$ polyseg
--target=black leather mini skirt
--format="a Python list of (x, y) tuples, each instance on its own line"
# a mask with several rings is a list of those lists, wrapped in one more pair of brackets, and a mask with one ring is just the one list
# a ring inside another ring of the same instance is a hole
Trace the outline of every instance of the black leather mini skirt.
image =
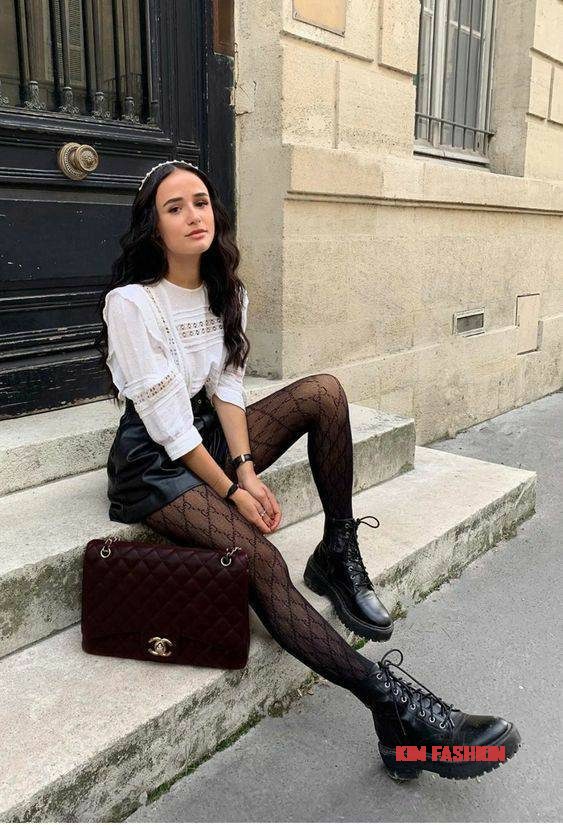
[[(189, 470), (180, 459), (171, 460), (163, 447), (152, 440), (131, 399), (126, 399), (126, 406), (109, 453), (107, 465), (109, 509), (109, 520), (125, 523), (140, 523), (146, 516), (169, 503), (186, 491), (203, 483), (201, 478)], [(221, 467), (225, 468), (229, 455), (227, 443), (216, 411), (202, 388), (191, 400), (195, 426), (201, 435), (204, 446)]]

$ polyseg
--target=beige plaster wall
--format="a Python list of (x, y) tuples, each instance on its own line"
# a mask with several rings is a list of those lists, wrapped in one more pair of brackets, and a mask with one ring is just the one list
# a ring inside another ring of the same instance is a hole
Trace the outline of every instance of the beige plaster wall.
[[(560, 0), (523, 0), (517, 15), (512, 0), (499, 0), (499, 32), (506, 32), (505, 48), (512, 48), (513, 86), (509, 84), (507, 68), (496, 53), (495, 143), (509, 148), (492, 150), (490, 169), (413, 154), (413, 136), (419, 0), (356, 0), (348, 3), (344, 37), (292, 19), (292, 0), (246, 1), (237, 8), (237, 134), (239, 209), (238, 237), (243, 257), (241, 273), (250, 290), (249, 336), (253, 345), (248, 374), (287, 378), (328, 370), (341, 378), (351, 400), (415, 417), (418, 444), (458, 430), (559, 388), (563, 384), (562, 160), (557, 38), (549, 34), (559, 22)], [(520, 354), (516, 309), (518, 296), (538, 293), (538, 350)], [(485, 333), (469, 337), (452, 334), (453, 312), (485, 307)]]
[(563, 181), (563, 2), (559, 0), (537, 0), (536, 15), (531, 52), (532, 66), (530, 95), (527, 115), (528, 121), (528, 136), (526, 148), (526, 159), (525, 174), (532, 177), (553, 178)]

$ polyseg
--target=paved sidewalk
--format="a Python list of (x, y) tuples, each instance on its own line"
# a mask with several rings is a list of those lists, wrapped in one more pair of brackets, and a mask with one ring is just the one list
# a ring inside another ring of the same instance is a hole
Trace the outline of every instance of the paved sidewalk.
[(132, 814), (130, 821), (174, 822), (261, 821), (362, 822), (395, 821), (560, 821), (563, 815), (560, 787), (561, 765), (561, 581), (563, 441), (563, 393), (557, 393), (479, 425), (456, 437), (429, 446), (479, 459), (538, 471), (537, 513), (518, 528), (518, 534), (475, 561), (458, 579), (446, 584), (398, 621), (392, 639), (384, 645), (369, 643), (360, 651), (374, 661), (393, 646), (403, 650), (405, 668), (440, 696), (467, 711), (502, 715), (518, 724), (523, 746), (510, 762), (480, 779), (454, 783), (426, 773), (411, 783), (395, 783), (383, 773), (370, 714), (348, 691), (322, 680), (282, 717), (267, 717), (227, 749), (218, 753), (152, 804)]

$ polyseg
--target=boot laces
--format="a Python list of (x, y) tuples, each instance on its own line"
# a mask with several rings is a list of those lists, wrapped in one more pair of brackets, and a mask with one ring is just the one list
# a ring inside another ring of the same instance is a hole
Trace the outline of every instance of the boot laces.
[[(443, 700), (427, 688), (423, 684), (401, 667), (403, 660), (403, 653), (397, 649), (390, 649), (378, 663), (386, 678), (386, 686), (392, 685), (393, 700), (397, 711), (399, 702), (405, 704), (409, 702), (410, 708), (414, 710), (418, 707), (418, 713), (423, 719), (428, 713), (430, 722), (436, 721), (436, 716), (444, 716), (439, 727), (444, 728), (449, 725), (452, 730), (454, 725), (451, 715), (452, 711), (459, 710)], [(391, 672), (390, 667), (398, 669), (416, 683), (419, 688)], [(393, 662), (389, 657), (393, 653), (399, 654), (400, 658), (398, 663)]]
[[(372, 588), (372, 583), (361, 556), (357, 538), (357, 531), (360, 524), (364, 523), (375, 529), (381, 524), (376, 516), (367, 516), (357, 519), (353, 519), (344, 523), (344, 530), (349, 540), (346, 549), (345, 564), (356, 586), (365, 586), (370, 589)], [(378, 524), (371, 524), (365, 520), (370, 518), (375, 519)]]

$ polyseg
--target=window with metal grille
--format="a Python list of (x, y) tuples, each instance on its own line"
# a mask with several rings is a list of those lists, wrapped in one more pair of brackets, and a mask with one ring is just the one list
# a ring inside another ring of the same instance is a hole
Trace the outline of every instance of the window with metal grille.
[(495, 0), (421, 0), (415, 126), (415, 151), (483, 161), (487, 154), (489, 140), (493, 133), (490, 129), (490, 101), (495, 10)]
[(154, 51), (161, 6), (152, 0), (16, 0), (0, 0), (0, 111), (3, 107), (52, 112), (62, 112), (66, 115), (90, 116), (97, 119), (126, 121), (131, 124), (156, 125), (159, 121), (158, 76)]

